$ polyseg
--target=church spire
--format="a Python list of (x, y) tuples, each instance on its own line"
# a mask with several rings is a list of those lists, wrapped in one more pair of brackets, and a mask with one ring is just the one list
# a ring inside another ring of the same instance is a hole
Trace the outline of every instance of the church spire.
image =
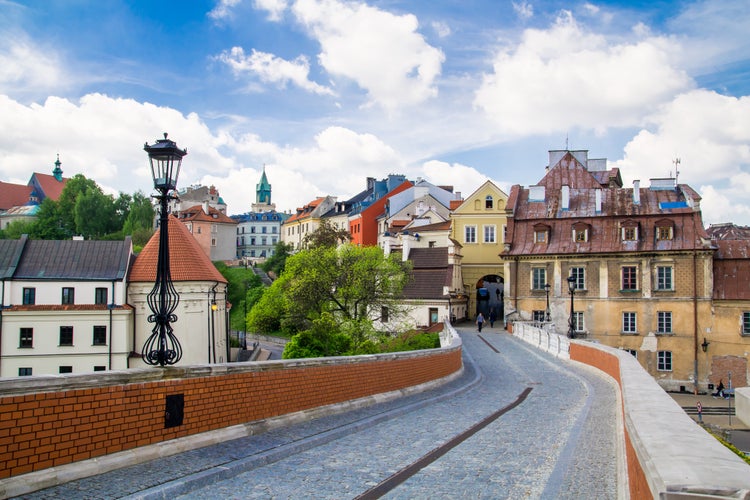
[(63, 172), (61, 168), (61, 163), (59, 159), (59, 152), (57, 155), (57, 159), (55, 163), (55, 167), (53, 170), (53, 175), (57, 181), (62, 182), (63, 180)]
[(256, 186), (256, 203), (260, 204), (271, 205), (271, 186), (267, 179), (265, 169), (265, 165), (264, 163), (262, 175), (260, 181)]

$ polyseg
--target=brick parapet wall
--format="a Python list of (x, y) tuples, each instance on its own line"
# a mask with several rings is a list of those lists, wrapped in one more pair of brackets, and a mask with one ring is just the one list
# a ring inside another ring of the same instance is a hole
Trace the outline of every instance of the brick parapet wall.
[[(593, 366), (613, 377), (621, 388), (626, 460), (630, 498), (695, 498), (708, 495), (712, 498), (750, 498), (750, 476), (747, 465), (696, 424), (671, 397), (667, 395), (629, 353), (597, 344), (574, 341), (570, 345), (570, 359)], [(716, 470), (722, 471), (718, 476)]]
[[(125, 371), (76, 375), (46, 376), (0, 380), (0, 479), (7, 478), (222, 428), (403, 389), (447, 377), (462, 368), (460, 343), (448, 348), (378, 355), (199, 366), (137, 369)], [(182, 425), (165, 428), (166, 397), (180, 394), (185, 399)]]

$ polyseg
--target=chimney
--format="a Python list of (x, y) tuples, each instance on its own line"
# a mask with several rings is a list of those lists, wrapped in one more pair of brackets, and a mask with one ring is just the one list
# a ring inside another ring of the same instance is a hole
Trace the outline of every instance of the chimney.
[(561, 195), (562, 199), (561, 202), (561, 206), (562, 210), (569, 210), (570, 202), (570, 187), (566, 185), (563, 185), (561, 189)]
[(209, 213), (209, 203), (208, 201), (204, 201), (203, 204), (203, 209), (204, 213), (208, 215)]
[(595, 210), (597, 214), (602, 212), (602, 189), (596, 189), (595, 192)]
[(405, 262), (409, 259), (410, 247), (410, 237), (405, 235), (403, 236), (402, 237), (402, 261)]
[(640, 180), (634, 180), (633, 183), (633, 203), (636, 205), (640, 205)]

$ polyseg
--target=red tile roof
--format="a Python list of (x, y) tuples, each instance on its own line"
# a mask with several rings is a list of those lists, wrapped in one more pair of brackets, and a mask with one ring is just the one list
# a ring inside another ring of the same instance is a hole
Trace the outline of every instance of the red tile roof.
[(202, 205), (195, 205), (189, 208), (181, 210), (179, 214), (179, 219), (183, 222), (206, 222), (232, 224), (235, 225), (239, 223), (215, 208), (208, 206), (209, 214), (205, 213)]
[[(215, 281), (226, 283), (226, 280), (215, 267), (186, 226), (171, 215), (168, 219), (168, 226), (171, 276), (173, 281)], [(158, 258), (160, 228), (155, 233), (137, 257), (131, 269), (129, 281), (134, 282), (153, 282), (156, 277), (156, 270)]]
[(296, 208), (296, 213), (291, 215), (285, 222), (288, 223), (298, 220), (306, 218), (325, 198), (323, 197), (319, 197), (314, 200), (300, 208)]
[(32, 191), (32, 187), (27, 185), (13, 184), (0, 181), (0, 210), (7, 210), (13, 207), (26, 205), (29, 201), (29, 198)]
[(38, 183), (41, 187), (45, 196), (55, 201), (58, 200), (69, 178), (63, 178), (62, 182), (57, 180), (53, 175), (38, 173), (34, 173), (33, 176), (36, 177)]

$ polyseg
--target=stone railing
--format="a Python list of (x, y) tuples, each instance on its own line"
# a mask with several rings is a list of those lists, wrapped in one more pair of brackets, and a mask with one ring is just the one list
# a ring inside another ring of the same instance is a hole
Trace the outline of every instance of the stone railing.
[[(532, 345), (562, 358), (567, 358), (595, 367), (611, 376), (619, 385), (621, 393), (629, 491), (631, 498), (695, 499), (704, 498), (750, 498), (750, 466), (722, 445), (689, 417), (675, 401), (660, 387), (631, 354), (621, 350), (579, 340), (570, 341), (566, 336), (548, 332), (536, 325), (517, 321), (513, 326), (513, 333)], [(552, 336), (561, 337), (552, 341)]]
[(72, 480), (231, 439), (242, 437), (289, 422), (337, 412), (386, 400), (433, 387), (460, 375), (463, 368), (461, 342), (454, 329), (448, 324), (443, 335), (444, 346), (438, 349), (372, 355), (158, 368), (148, 368), (86, 374), (24, 377), (0, 380), (0, 498), (16, 496)]

